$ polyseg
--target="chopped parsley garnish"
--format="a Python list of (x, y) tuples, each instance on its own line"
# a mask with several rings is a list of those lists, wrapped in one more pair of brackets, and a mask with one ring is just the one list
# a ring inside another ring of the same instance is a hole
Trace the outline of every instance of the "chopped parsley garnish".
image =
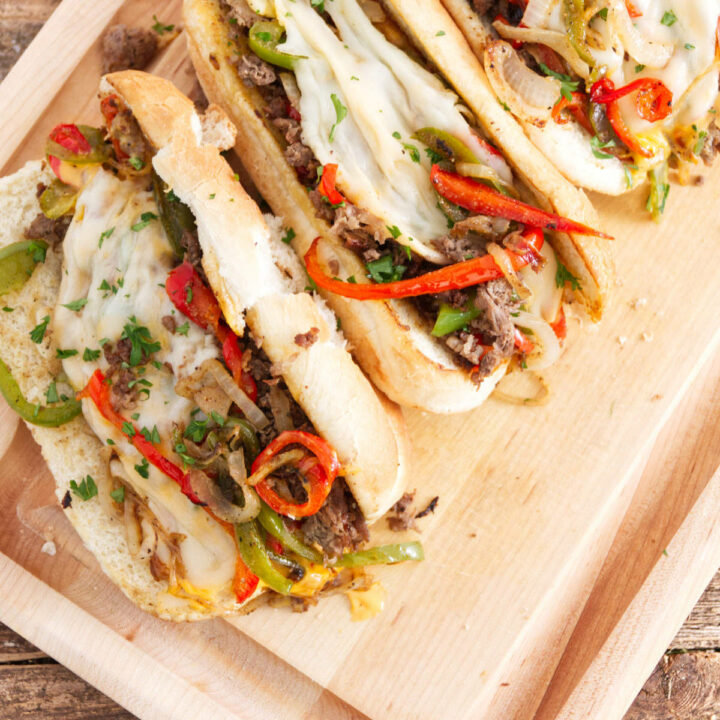
[(158, 20), (157, 16), (154, 13), (153, 17), (154, 23), (151, 27), (155, 32), (161, 35), (167, 32), (172, 32), (176, 26), (173, 24), (167, 25)]
[(140, 430), (140, 434), (149, 442), (156, 444), (160, 444), (160, 439), (159, 432), (155, 424), (151, 430), (145, 427)]
[(56, 352), (56, 357), (59, 359), (66, 359), (74, 356), (78, 354), (78, 350), (74, 349), (60, 349), (58, 348)]
[(329, 135), (329, 141), (332, 142), (334, 137), (334, 133), (336, 128), (347, 115), (347, 107), (345, 107), (335, 93), (330, 95), (336, 114), (336, 121), (331, 128)]
[(693, 150), (694, 154), (699, 156), (702, 152), (704, 148), (706, 141), (708, 133), (705, 131), (700, 131), (696, 142)]
[(110, 237), (114, 231), (115, 227), (114, 226), (102, 232), (99, 238), (98, 247), (101, 248), (103, 244), (104, 240)]
[(219, 427), (223, 427), (225, 424), (225, 419), (217, 412), (213, 410), (211, 412), (211, 416), (212, 418)]
[(62, 305), (64, 307), (74, 312), (77, 312), (83, 308), (87, 304), (88, 300), (87, 298), (82, 298)]
[(402, 233), (399, 228), (395, 225), (391, 226), (386, 226), (387, 229), (390, 233), (393, 238), (393, 239), (397, 239), (398, 237), (402, 235)]
[(424, 151), (428, 157), (431, 163), (436, 164), (444, 160), (444, 157), (440, 154), (436, 152), (433, 148), (427, 147), (424, 150)]
[(188, 425), (183, 435), (196, 443), (201, 443), (205, 437), (207, 430), (208, 420), (197, 420), (193, 419)]
[(667, 10), (663, 15), (661, 20), (661, 24), (669, 27), (673, 25), (677, 20), (676, 16), (672, 10)]
[(271, 42), (273, 38), (272, 34), (269, 32), (260, 31), (255, 33), (254, 32), (255, 37), (262, 42), (267, 43)]
[(645, 69), (646, 65), (642, 64), (638, 64), (636, 65), (635, 66), (635, 72), (638, 73)]
[(110, 492), (110, 495), (113, 500), (118, 503), (123, 503), (125, 498), (125, 487), (121, 486)]
[(46, 315), (37, 326), (36, 325), (30, 333), (30, 337), (33, 342), (37, 344), (41, 343), (45, 335), (46, 330), (50, 320), (50, 316)]
[(604, 143), (603, 143), (599, 137), (595, 136), (590, 140), (592, 151), (594, 156), (600, 159), (612, 159), (614, 156), (608, 153), (602, 152), (603, 148), (615, 147), (616, 143), (614, 139), (611, 139)]
[(597, 16), (604, 20), (607, 20), (608, 12), (608, 8), (604, 8), (599, 11), (596, 15)]
[(402, 143), (404, 149), (408, 151), (412, 161), (416, 163), (420, 163), (420, 155), (419, 151), (417, 147), (411, 144), (406, 143)]
[(216, 195), (216, 193), (212, 193), (209, 195), (209, 199), (215, 199)]
[(101, 351), (99, 350), (93, 350), (87, 347), (83, 351), (83, 360), (87, 362), (95, 361), (100, 357)]
[(146, 479), (149, 477), (149, 464), (146, 458), (143, 458), (140, 464), (136, 464), (134, 467), (138, 474), (142, 477)]
[(325, 11), (324, 4), (324, 0), (310, 0), (310, 3), (312, 7), (316, 9), (319, 13), (323, 13)]
[(135, 428), (132, 423), (127, 421), (122, 424), (121, 431), (130, 438), (133, 438), (136, 434)]
[(182, 335), (186, 336), (188, 335), (189, 327), (189, 323), (187, 320), (185, 323), (181, 325), (176, 327), (176, 333)]
[(394, 265), (392, 255), (388, 254), (376, 260), (366, 263), (371, 278), (378, 283), (384, 283), (393, 282), (401, 279), (407, 267), (403, 265)]
[(561, 85), (561, 96), (570, 101), (572, 98), (572, 93), (578, 91), (579, 85), (579, 80), (575, 81), (570, 76), (555, 72), (541, 62), (540, 67), (545, 74), (560, 81)]
[(685, 43), (684, 47), (688, 50), (694, 50), (696, 46), (690, 43)]
[(178, 197), (171, 188), (165, 193), (166, 197), (169, 202), (180, 202), (179, 198)]
[(129, 339), (131, 343), (130, 365), (134, 367), (149, 359), (150, 355), (160, 350), (161, 346), (160, 342), (154, 341), (147, 327), (139, 325), (135, 316), (131, 316), (128, 323), (125, 324), (121, 339)]
[(137, 232), (145, 228), (152, 221), (157, 219), (158, 215), (152, 212), (147, 211), (141, 214), (139, 221), (131, 226), (131, 231)]
[(650, 188), (650, 192), (646, 204), (646, 210), (650, 212), (655, 220), (658, 220), (664, 211), (670, 188), (670, 184), (666, 180), (667, 169), (665, 165), (664, 167), (654, 168), (649, 172)]
[(557, 288), (562, 288), (569, 282), (573, 290), (577, 290), (581, 288), (579, 280), (567, 269), (565, 265), (558, 260), (558, 266), (556, 272), (555, 280)]
[(445, 31), (439, 30), (441, 31), (436, 32), (435, 36), (438, 37), (443, 36), (446, 34)]
[(401, 136), (400, 132), (396, 131), (392, 133), (393, 138), (400, 140), (402, 136)]
[(110, 293), (117, 294), (118, 290), (118, 286), (109, 284), (105, 278), (99, 286), (98, 289), (104, 291), (103, 298), (107, 298)]
[(97, 495), (98, 492), (96, 484), (92, 476), (86, 475), (79, 485), (74, 480), (70, 481), (70, 488), (73, 493), (84, 501), (86, 501)]
[(44, 262), (46, 258), (47, 249), (47, 245), (44, 243), (32, 241), (28, 247), (28, 253), (32, 253), (33, 262), (37, 263)]
[(143, 169), (145, 166), (145, 161), (137, 156), (133, 156), (129, 158), (128, 162), (134, 169), (139, 170)]
[(292, 240), (296, 237), (296, 233), (292, 227), (286, 229), (286, 234), (280, 239), (286, 244), (290, 244)]
[(499, 103), (503, 108), (506, 112), (510, 112), (510, 107), (504, 101), (498, 100)]
[(175, 445), (175, 451), (180, 457), (185, 465), (193, 465), (196, 463), (196, 459), (189, 455), (185, 444), (181, 442)]
[(59, 397), (57, 392), (56, 383), (54, 380), (50, 384), (45, 394), (46, 400), (48, 404), (53, 403), (59, 402)]
[(5, 306), (2, 308), (3, 312), (13, 312), (14, 310), (14, 308), (7, 306)]

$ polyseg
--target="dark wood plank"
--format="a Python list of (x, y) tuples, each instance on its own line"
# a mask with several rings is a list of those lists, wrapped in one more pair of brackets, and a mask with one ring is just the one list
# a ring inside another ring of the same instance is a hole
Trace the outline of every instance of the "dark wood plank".
[(720, 571), (713, 579), (698, 603), (669, 647), (676, 650), (684, 649), (688, 650), (701, 649), (720, 650)]
[(6, 626), (0, 623), (0, 664), (15, 663), (23, 661), (36, 660), (42, 659), (47, 657), (44, 653), (23, 638), (15, 633)]
[(19, 720), (33, 720), (40, 718), (47, 720), (135, 720), (133, 716), (59, 664), (37, 664), (35, 665), (8, 665), (0, 666), (0, 718)]

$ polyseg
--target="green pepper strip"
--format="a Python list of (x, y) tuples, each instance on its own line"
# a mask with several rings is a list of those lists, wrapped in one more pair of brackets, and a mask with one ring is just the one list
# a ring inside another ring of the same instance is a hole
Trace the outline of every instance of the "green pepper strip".
[(246, 463), (251, 464), (260, 452), (260, 444), (254, 427), (247, 419), (232, 417), (227, 418), (226, 424), (236, 426), (240, 429), (241, 438), (246, 454)]
[(425, 127), (416, 131), (411, 137), (421, 142), (426, 145), (443, 158), (454, 163), (463, 162), (478, 164), (480, 161), (475, 155), (470, 148), (451, 134), (438, 128), (430, 127)]
[(189, 207), (177, 199), (171, 200), (168, 196), (165, 183), (153, 170), (153, 195), (159, 210), (160, 218), (164, 229), (174, 252), (180, 258), (184, 257), (185, 250), (182, 243), (184, 231), (194, 233), (196, 229), (196, 224), (194, 216)]
[(441, 337), (461, 329), (469, 322), (479, 316), (480, 312), (470, 300), (464, 307), (457, 308), (447, 303), (442, 303), (434, 326), (431, 333), (435, 337)]
[(335, 564), (336, 567), (359, 567), (378, 564), (392, 564), (409, 560), (418, 561), (424, 560), (424, 553), (421, 543), (417, 541), (393, 544), (380, 546), (361, 551), (346, 554), (340, 557)]
[(36, 264), (35, 250), (47, 250), (47, 243), (40, 240), (27, 240), (10, 244), (0, 250), (0, 295), (22, 287), (32, 274)]
[(44, 215), (50, 219), (56, 219), (70, 212), (74, 209), (77, 197), (79, 193), (77, 189), (55, 178), (50, 184), (42, 193), (39, 199), (40, 207)]
[(274, 568), (268, 556), (268, 552), (257, 525), (254, 520), (234, 526), (238, 541), (238, 546), (244, 562), (250, 570), (253, 573), (272, 589), (281, 594), (286, 595), (290, 594), (293, 582), (284, 576)]
[(260, 58), (269, 63), (289, 70), (293, 70), (293, 63), (302, 57), (281, 52), (276, 49), (281, 42), (284, 31), (283, 27), (276, 21), (262, 21), (254, 24), (249, 31), (248, 44), (251, 50)]
[(595, 60), (589, 51), (586, 40), (585, 4), (584, 0), (564, 0), (568, 26), (568, 34), (570, 42), (580, 58), (586, 62), (592, 68), (595, 64)]
[(262, 502), (260, 512), (257, 519), (265, 530), (274, 537), (288, 550), (317, 564), (323, 564), (323, 559), (320, 553), (304, 544), (293, 535), (287, 528), (280, 515), (270, 508), (266, 503)]
[(25, 420), (32, 424), (45, 427), (57, 427), (70, 421), (81, 412), (81, 403), (73, 399), (68, 400), (55, 407), (45, 407), (28, 402), (23, 395), (8, 366), (0, 358), (0, 391), (11, 408)]

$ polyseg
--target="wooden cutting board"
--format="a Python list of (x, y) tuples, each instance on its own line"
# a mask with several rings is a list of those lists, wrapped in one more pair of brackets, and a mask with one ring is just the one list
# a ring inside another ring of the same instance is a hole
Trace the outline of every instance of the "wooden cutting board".
[[(492, 400), (473, 413), (449, 417), (406, 412), (414, 446), (414, 484), (421, 499), (440, 495), (438, 510), (421, 526), (427, 561), (378, 571), (388, 595), (385, 612), (368, 623), (351, 623), (344, 598), (334, 598), (303, 615), (268, 608), (236, 621), (175, 626), (140, 613), (104, 577), (55, 504), (50, 476), (26, 429), (3, 408), (0, 477), (4, 501), (0, 510), (0, 618), (139, 716), (146, 718), (320, 718), (529, 720), (539, 708), (538, 720), (555, 717), (618, 720), (720, 561), (720, 543), (712, 522), (720, 505), (720, 404), (709, 401), (720, 380), (720, 328), (715, 303), (720, 287), (720, 210), (714, 199), (720, 184), (720, 167), (697, 189), (674, 187), (661, 225), (645, 220), (640, 193), (619, 199), (595, 198), (606, 229), (619, 239), (614, 243), (619, 276), (613, 305), (600, 328), (572, 321), (565, 355), (546, 377), (552, 389), (552, 400), (543, 407), (516, 407)], [(98, 37), (114, 19), (148, 27), (154, 12), (166, 23), (179, 21), (179, 0), (158, 6), (149, 0), (65, 0), (0, 87), (0, 167), (3, 175), (40, 156), (47, 131), (59, 121), (99, 121), (95, 96), (100, 73)], [(188, 92), (195, 86), (181, 36), (164, 51), (154, 69)]]

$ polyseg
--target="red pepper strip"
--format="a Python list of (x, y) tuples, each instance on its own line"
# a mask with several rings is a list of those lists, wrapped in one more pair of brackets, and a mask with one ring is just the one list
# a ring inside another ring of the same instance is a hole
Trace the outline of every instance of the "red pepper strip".
[(565, 338), (567, 334), (567, 327), (566, 318), (565, 314), (564, 309), (561, 304), (557, 317), (554, 322), (549, 324), (560, 341)]
[(213, 331), (222, 344), (224, 359), (236, 382), (254, 402), (257, 398), (257, 386), (251, 375), (242, 369), (242, 351), (239, 346), (237, 337), (222, 320), (221, 308), (214, 294), (205, 284), (191, 263), (186, 261), (169, 272), (165, 285), (167, 294), (176, 308), (196, 324), (204, 329)]
[(305, 503), (297, 504), (280, 497), (270, 485), (270, 478), (265, 478), (256, 484), (255, 489), (260, 497), (274, 510), (282, 515), (288, 515), (295, 518), (306, 517), (314, 514), (321, 508), (331, 489), (332, 484), (341, 468), (335, 450), (323, 439), (307, 432), (294, 430), (281, 433), (258, 455), (251, 467), (251, 473), (255, 473), (264, 464), (290, 444), (299, 444), (310, 450), (311, 456), (304, 458), (298, 464), (298, 468), (308, 482), (306, 487), (308, 499)]
[(537, 228), (609, 238), (610, 236), (568, 219), (546, 212), (515, 199), (506, 196), (483, 184), (464, 176), (442, 170), (438, 165), (432, 165), (431, 180), (437, 192), (451, 202), (476, 213), (513, 220)]
[(630, 0), (625, 0), (625, 3), (628, 13), (631, 18), (637, 18), (642, 16), (642, 12), (638, 10)]
[[(119, 105), (120, 101), (117, 95), (113, 94), (104, 97), (101, 101), (101, 111), (105, 120), (106, 126), (109, 130), (112, 122), (119, 111)], [(111, 136), (111, 139), (117, 160), (121, 161), (127, 159), (128, 155), (121, 149), (117, 138)]]
[(49, 133), (49, 139), (75, 155), (84, 155), (89, 153), (93, 150), (90, 144), (76, 125), (72, 124), (59, 124)]
[(593, 84), (590, 95), (593, 102), (600, 104), (612, 103), (627, 95), (636, 92), (636, 109), (639, 116), (650, 122), (656, 122), (664, 119), (671, 113), (673, 94), (660, 80), (651, 78), (640, 78), (618, 89), (614, 89), (614, 83), (606, 77)]
[(91, 399), (103, 417), (117, 428), (124, 432), (123, 428), (133, 428), (134, 433), (132, 437), (128, 436), (131, 442), (140, 453), (151, 463), (180, 486), (181, 491), (195, 504), (204, 505), (191, 488), (188, 473), (184, 473), (180, 468), (162, 455), (151, 442), (141, 435), (135, 426), (113, 410), (110, 397), (110, 387), (105, 381), (105, 376), (98, 368), (93, 374), (85, 388), (77, 395), (78, 399), (87, 397)]
[[(164, 474), (177, 483), (185, 496), (195, 504), (200, 506), (228, 532), (237, 542), (233, 526), (215, 516), (196, 495), (192, 489), (188, 473), (184, 473), (180, 468), (162, 455), (153, 444), (140, 434), (135, 426), (113, 410), (110, 398), (110, 388), (105, 382), (105, 376), (98, 368), (93, 374), (85, 388), (77, 395), (78, 399), (87, 397), (91, 399), (103, 417), (124, 433), (123, 427), (133, 426), (134, 434), (130, 439), (136, 449), (152, 464)], [(244, 565), (238, 550), (238, 556), (233, 584), (233, 590), (236, 595), (237, 601), (241, 602), (252, 594), (258, 583), (258, 578)]]
[(573, 92), (569, 101), (565, 96), (561, 96), (554, 106), (552, 112), (552, 117), (555, 122), (559, 124), (565, 124), (569, 122), (569, 118), (565, 115), (565, 111), (569, 111), (580, 125), (589, 133), (594, 136), (594, 131), (587, 115), (586, 110), (586, 97), (584, 93), (578, 92)]
[(523, 354), (529, 354), (534, 349), (535, 345), (519, 328), (515, 327), (514, 330), (514, 343), (516, 348)]
[[(320, 265), (317, 255), (317, 246), (320, 238), (316, 238), (304, 257), (308, 274), (319, 287), (344, 297), (361, 300), (400, 298), (439, 293), (454, 289), (461, 289), (504, 277), (503, 273), (490, 254), (447, 266), (414, 278), (387, 283), (356, 283), (346, 282), (326, 275)], [(542, 233), (537, 231), (526, 233), (527, 251), (522, 253), (506, 250), (516, 271), (535, 260), (543, 243)]]
[(330, 205), (338, 205), (345, 202), (345, 198), (336, 190), (335, 185), (338, 165), (331, 163), (323, 166), (322, 176), (318, 188), (319, 193), (328, 199)]
[(48, 155), (47, 158), (52, 171), (61, 181), (62, 179), (60, 175), (61, 171), (61, 163), (60, 159), (52, 155)]
[(266, 532), (265, 539), (266, 545), (270, 551), (278, 555), (284, 555), (284, 548), (282, 544), (278, 539)]

